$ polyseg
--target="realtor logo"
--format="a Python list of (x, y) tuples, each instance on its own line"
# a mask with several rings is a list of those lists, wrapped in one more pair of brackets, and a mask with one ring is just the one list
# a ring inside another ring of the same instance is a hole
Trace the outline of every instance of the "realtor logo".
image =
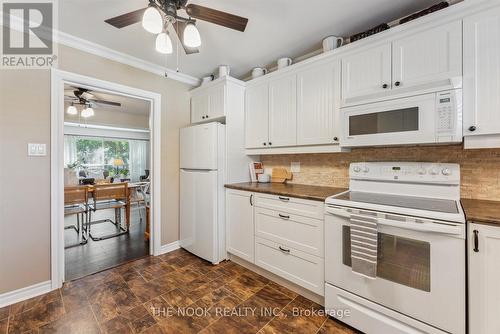
[(57, 58), (54, 51), (55, 47), (54, 42), (55, 20), (55, 0), (32, 0), (29, 2), (22, 2), (18, 0), (1, 0), (2, 16), (2, 50), (1, 69), (7, 69), (11, 68), (18, 69), (46, 69), (52, 67)]

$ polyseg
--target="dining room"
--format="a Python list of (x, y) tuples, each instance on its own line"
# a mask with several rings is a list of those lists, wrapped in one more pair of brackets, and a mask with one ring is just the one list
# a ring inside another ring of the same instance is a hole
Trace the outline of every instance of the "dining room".
[(150, 102), (125, 96), (92, 90), (75, 85), (65, 84), (64, 90), (64, 264), (66, 281), (86, 276), (150, 254), (151, 178)]

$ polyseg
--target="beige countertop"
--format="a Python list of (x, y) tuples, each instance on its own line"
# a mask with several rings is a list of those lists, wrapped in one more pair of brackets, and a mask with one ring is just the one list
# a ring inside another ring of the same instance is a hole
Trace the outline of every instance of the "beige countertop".
[(271, 194), (275, 195), (299, 198), (324, 202), (326, 198), (331, 196), (349, 190), (345, 188), (328, 187), (298, 184), (268, 183), (253, 183), (249, 182), (247, 183), (243, 183), (229, 184), (225, 185), (226, 188), (246, 191)]

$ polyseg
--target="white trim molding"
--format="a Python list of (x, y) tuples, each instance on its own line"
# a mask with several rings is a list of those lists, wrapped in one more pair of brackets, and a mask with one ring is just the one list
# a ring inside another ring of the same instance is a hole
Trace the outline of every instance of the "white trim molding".
[(93, 42), (59, 31), (56, 34), (56, 38), (58, 43), (84, 52), (92, 54), (127, 65), (155, 74), (190, 85), (194, 87), (200, 85), (200, 79), (194, 77), (187, 74), (176, 71), (141, 59), (109, 48)]
[(64, 134), (66, 135), (89, 136), (111, 138), (129, 139), (146, 140), (150, 140), (150, 133), (149, 129), (143, 129), (125, 128), (108, 126), (87, 124), (76, 123), (70, 122), (64, 122)]
[(151, 144), (151, 163), (152, 169), (151, 173), (152, 179), (151, 189), (152, 213), (151, 231), (152, 241), (150, 245), (150, 254), (159, 256), (161, 249), (161, 115), (162, 98), (159, 94), (118, 84), (60, 70), (52, 69), (51, 74), (51, 283), (52, 289), (60, 288), (64, 280), (64, 170), (64, 84), (70, 84), (107, 93), (111, 93), (143, 100), (150, 102), (151, 108), (150, 114)]
[(50, 280), (16, 290), (7, 292), (0, 295), (0, 308), (20, 302), (52, 291), (51, 281)]
[(157, 255), (160, 255), (174, 251), (180, 248), (180, 244), (179, 241), (177, 241), (164, 245), (161, 246), (160, 253)]

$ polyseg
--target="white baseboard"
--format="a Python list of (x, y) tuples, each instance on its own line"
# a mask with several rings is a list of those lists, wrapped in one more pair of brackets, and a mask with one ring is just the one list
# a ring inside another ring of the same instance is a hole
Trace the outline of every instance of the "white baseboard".
[(180, 248), (180, 246), (179, 241), (177, 241), (164, 245), (161, 246), (160, 253), (157, 255), (160, 255), (171, 252)]
[(52, 291), (51, 281), (47, 281), (39, 283), (33, 285), (16, 290), (0, 294), (0, 308), (23, 301)]

